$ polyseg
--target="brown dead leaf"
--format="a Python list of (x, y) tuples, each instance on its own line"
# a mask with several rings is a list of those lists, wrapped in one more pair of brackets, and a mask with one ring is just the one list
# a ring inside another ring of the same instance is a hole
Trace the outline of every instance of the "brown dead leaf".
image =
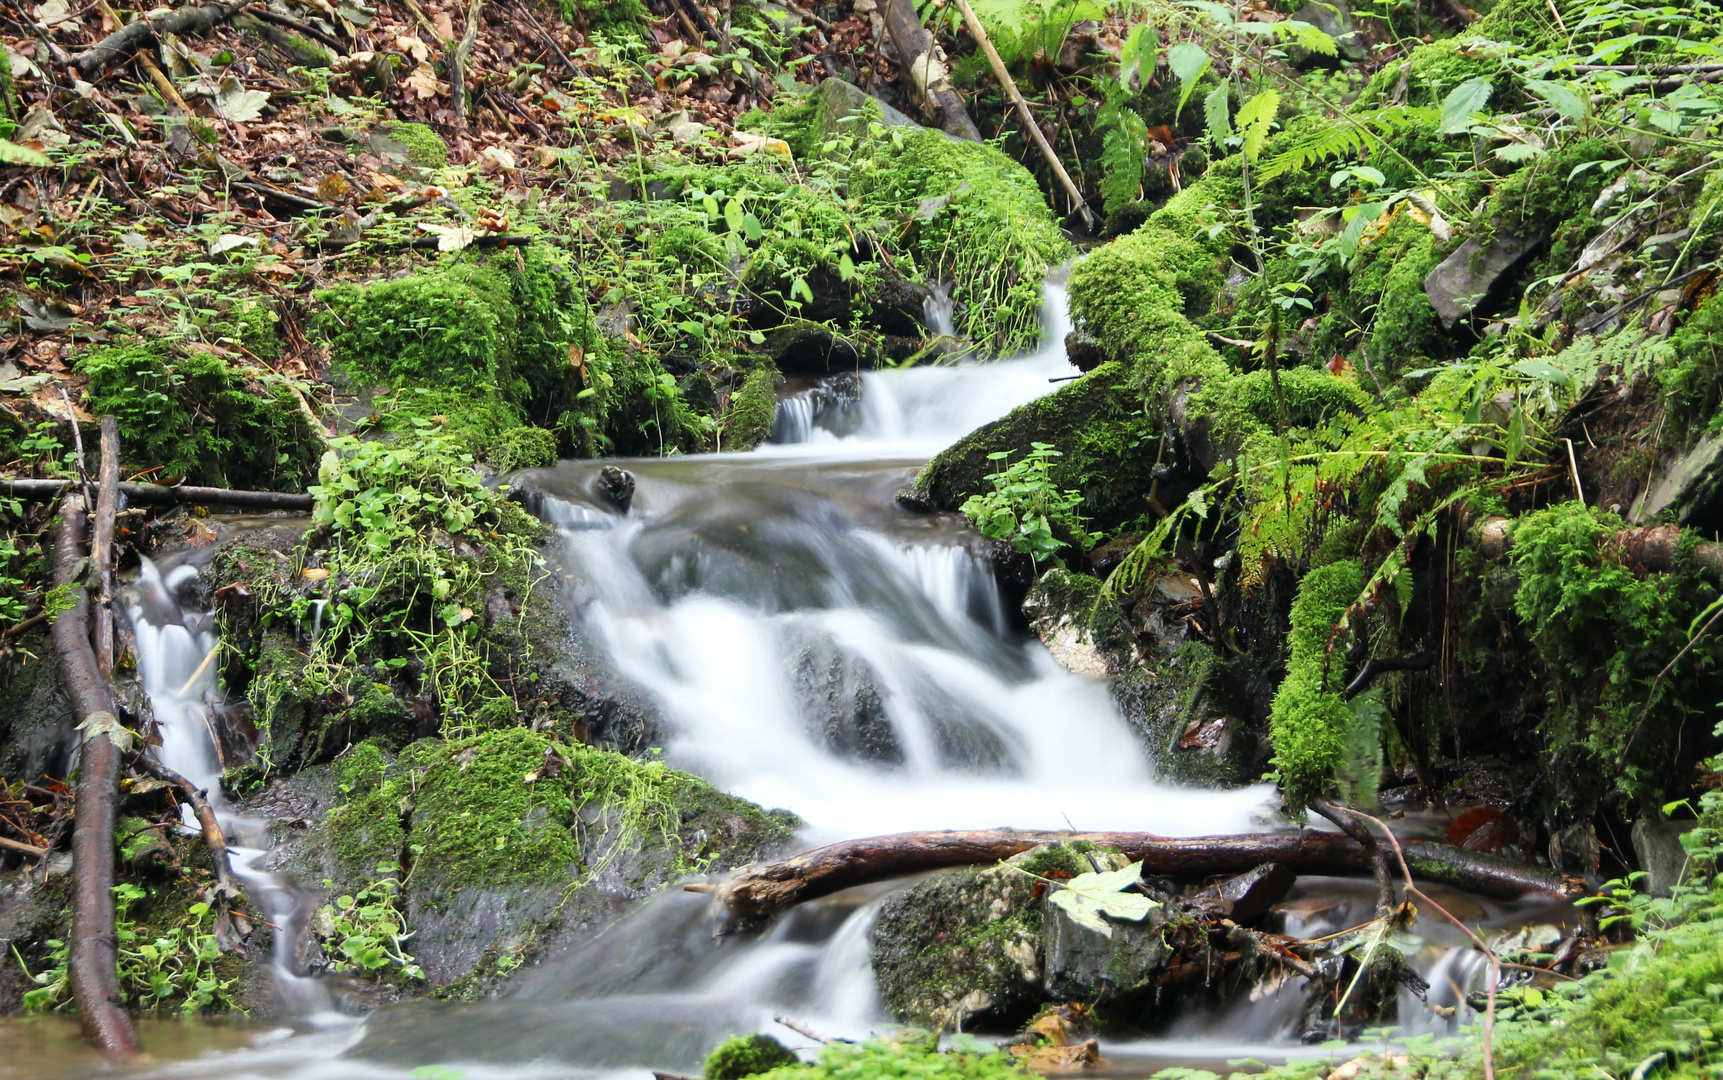
[(438, 82), (429, 65), (420, 65), (403, 81), (403, 85), (412, 91), (415, 96), (421, 100), (429, 100), (446, 91), (444, 85)]
[(331, 173), (323, 178), (317, 187), (318, 198), (327, 203), (340, 203), (349, 200), (353, 193), (352, 185), (341, 173)]
[(431, 20), (437, 34), (445, 41), (454, 41), (455, 35), (451, 18), (446, 12), (438, 12), (432, 15)]

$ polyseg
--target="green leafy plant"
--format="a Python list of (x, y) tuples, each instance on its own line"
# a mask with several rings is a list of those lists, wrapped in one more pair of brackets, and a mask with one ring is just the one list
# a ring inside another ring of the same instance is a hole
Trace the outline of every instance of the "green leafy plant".
[[(376, 976), (396, 972), (409, 979), (424, 980), (425, 974), (405, 948), (406, 941), (413, 936), (407, 925), (405, 914), (398, 905), (401, 889), (400, 883), (393, 874), (398, 868), (392, 863), (380, 863), (376, 869), (383, 876), (351, 894), (343, 894), (320, 908), (316, 917), (316, 933), (327, 957), (329, 970)], [(326, 880), (326, 888), (334, 884)]]
[[(1049, 444), (1036, 442), (1024, 457), (987, 477), (994, 491), (969, 497), (960, 509), (983, 536), (1007, 542), (1030, 556), (1038, 564), (1053, 557), (1068, 544), (1086, 551), (1099, 535), (1086, 531), (1086, 521), (1076, 513), (1083, 499), (1080, 492), (1061, 489), (1050, 476), (1050, 464), (1061, 454)], [(989, 454), (989, 460), (1004, 462), (1012, 456), (1006, 450)]]

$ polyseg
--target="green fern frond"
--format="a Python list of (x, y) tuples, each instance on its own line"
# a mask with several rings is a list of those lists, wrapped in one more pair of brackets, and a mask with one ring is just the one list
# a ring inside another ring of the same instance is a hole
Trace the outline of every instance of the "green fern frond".
[(1377, 138), (1358, 123), (1342, 122), (1331, 127), (1322, 129), (1265, 161), (1258, 172), (1258, 180), (1266, 182), (1286, 173), (1308, 168), (1328, 159), (1365, 153), (1377, 144)]

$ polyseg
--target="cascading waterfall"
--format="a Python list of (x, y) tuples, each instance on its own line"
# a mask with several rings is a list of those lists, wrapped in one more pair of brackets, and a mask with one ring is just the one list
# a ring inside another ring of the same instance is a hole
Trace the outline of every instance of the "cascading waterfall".
[[(219, 643), (210, 613), (190, 610), (181, 603), (180, 594), (197, 579), (197, 567), (186, 562), (164, 568), (146, 557), (132, 586), (128, 611), (135, 641), (139, 677), (150, 702), (160, 739), (159, 760), (204, 791), (229, 839), (230, 860), (250, 899), (273, 925), (287, 929), (274, 935), (272, 971), (285, 1008), (299, 1015), (313, 1016), (330, 1011), (329, 995), (317, 981), (298, 974), (292, 929), (302, 921), (300, 898), (274, 875), (253, 866), (266, 852), (265, 823), (234, 814), (228, 809), (219, 786), (222, 765), (216, 737), (209, 721), (209, 707), (221, 699), (216, 659)], [(185, 809), (187, 831), (198, 831), (189, 807)], [(322, 601), (316, 607), (312, 634), (314, 639), (322, 612)]]
[[(560, 531), (554, 554), (567, 578), (574, 616), (613, 673), (652, 701), (665, 723), (666, 757), (736, 794), (802, 815), (807, 844), (900, 830), (1002, 826), (1146, 830), (1177, 836), (1256, 829), (1268, 789), (1199, 792), (1160, 784), (1102, 682), (1069, 674), (1013, 626), (991, 573), (956, 514), (911, 514), (893, 502), (928, 457), (963, 434), (1050, 390), (1049, 380), (1067, 375), (1063, 288), (1048, 286), (1043, 348), (1016, 360), (862, 374), (860, 408), (821, 412), (813, 391), (799, 390), (806, 407), (779, 403), (778, 443), (750, 453), (624, 462), (637, 481), (630, 511), (620, 514), (596, 492), (598, 463), (569, 462), (520, 477), (539, 493), (539, 514)], [(833, 895), (787, 912), (761, 938), (714, 940), (708, 900), (668, 891), (568, 953), (520, 975), (508, 1000), (453, 1007), (423, 1003), (384, 1008), (353, 1028), (272, 1035), (246, 1050), (173, 1065), (171, 1076), (405, 1079), (418, 1065), (457, 1065), (468, 1078), (641, 1077), (644, 1069), (695, 1070), (704, 1051), (727, 1033), (774, 1029), (771, 1014), (785, 1011), (829, 1034), (858, 1038), (889, 1026), (872, 981), (870, 932), (881, 901), (898, 883)], [(191, 569), (145, 564), (133, 609), (142, 671), (162, 727), (165, 759), (213, 795), (217, 764), (201, 710), (216, 690), (210, 628), (174, 599)], [(1118, 1075), (1144, 1076), (1160, 1066), (1294, 1053), (1305, 994), (1294, 984), (1181, 1018), (1159, 1041), (1108, 1044)], [(1326, 933), (1366, 920), (1372, 897), (1355, 883), (1310, 882), (1297, 888), (1322, 900), (1308, 917), (1288, 915), (1288, 933)], [(1441, 937), (1411, 959), (1432, 981), (1431, 999), (1450, 1004), (1478, 983), (1480, 965)], [(1444, 1024), (1415, 999), (1401, 1004), (1411, 1030), (1440, 1030)], [(255, 873), (253, 884), (291, 920), (291, 894)], [(291, 987), (296, 981), (286, 949), (276, 974)], [(1500, 926), (1515, 916), (1502, 908), (1477, 917)], [(303, 996), (300, 1015), (325, 1006)]]

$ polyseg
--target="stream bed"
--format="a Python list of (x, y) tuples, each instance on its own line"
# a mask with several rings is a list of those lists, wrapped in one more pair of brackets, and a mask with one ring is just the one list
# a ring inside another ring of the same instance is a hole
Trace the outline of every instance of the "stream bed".
[[(664, 719), (664, 759), (744, 798), (801, 815), (805, 846), (895, 831), (1002, 826), (1150, 831), (1174, 837), (1271, 828), (1266, 785), (1228, 791), (1187, 790), (1157, 781), (1140, 741), (1119, 716), (1104, 682), (1068, 673), (1010, 617), (980, 549), (959, 515), (913, 513), (893, 500), (928, 457), (965, 433), (1042, 394), (1068, 374), (1062, 290), (1049, 287), (1044, 349), (1009, 362), (861, 374), (859, 395), (798, 386), (781, 409), (776, 442), (749, 454), (563, 464), (518, 476), (559, 534), (551, 556), (568, 583), (575, 617), (617, 677), (650, 699)], [(827, 1034), (855, 1039), (895, 1027), (879, 1003), (870, 962), (872, 920), (895, 882), (838, 894), (793, 910), (761, 933), (717, 938), (707, 896), (665, 891), (595, 937), (518, 975), (505, 998), (473, 1004), (409, 1003), (344, 1017), (285, 954), (275, 965), (293, 1015), (270, 1023), (146, 1020), (140, 1030), (154, 1060), (116, 1074), (192, 1078), (609, 1078), (643, 1080), (654, 1070), (696, 1074), (707, 1050), (731, 1033), (766, 1030), (799, 1050), (814, 1046), (772, 1021), (781, 1012)], [(188, 569), (146, 564), (132, 610), (142, 673), (163, 728), (163, 759), (201, 784), (212, 784), (218, 765), (194, 703), (217, 691), (205, 657), (214, 636), (172, 601)], [(1296, 981), (1176, 1017), (1156, 1035), (1103, 1041), (1113, 1077), (1147, 1076), (1159, 1068), (1332, 1052), (1297, 1042), (1303, 994)], [(50, 1016), (0, 1024), (0, 1080), (109, 1072), (81, 1043), (74, 1021)], [(1286, 903), (1287, 934), (1322, 935), (1367, 921), (1375, 897), (1364, 882), (1302, 879)], [(1480, 980), (1483, 966), (1432, 918), (1403, 949), (1431, 985), (1430, 1002), (1451, 1007)], [(1451, 897), (1469, 920), (1494, 928), (1559, 922), (1564, 912)], [(247, 877), (257, 905), (289, 928), (304, 916), (289, 885), (258, 872)], [(603, 465), (628, 468), (636, 486), (626, 514), (597, 494)], [(1455, 1025), (1406, 994), (1407, 1030), (1449, 1033)], [(228, 815), (242, 865), (261, 824)]]

